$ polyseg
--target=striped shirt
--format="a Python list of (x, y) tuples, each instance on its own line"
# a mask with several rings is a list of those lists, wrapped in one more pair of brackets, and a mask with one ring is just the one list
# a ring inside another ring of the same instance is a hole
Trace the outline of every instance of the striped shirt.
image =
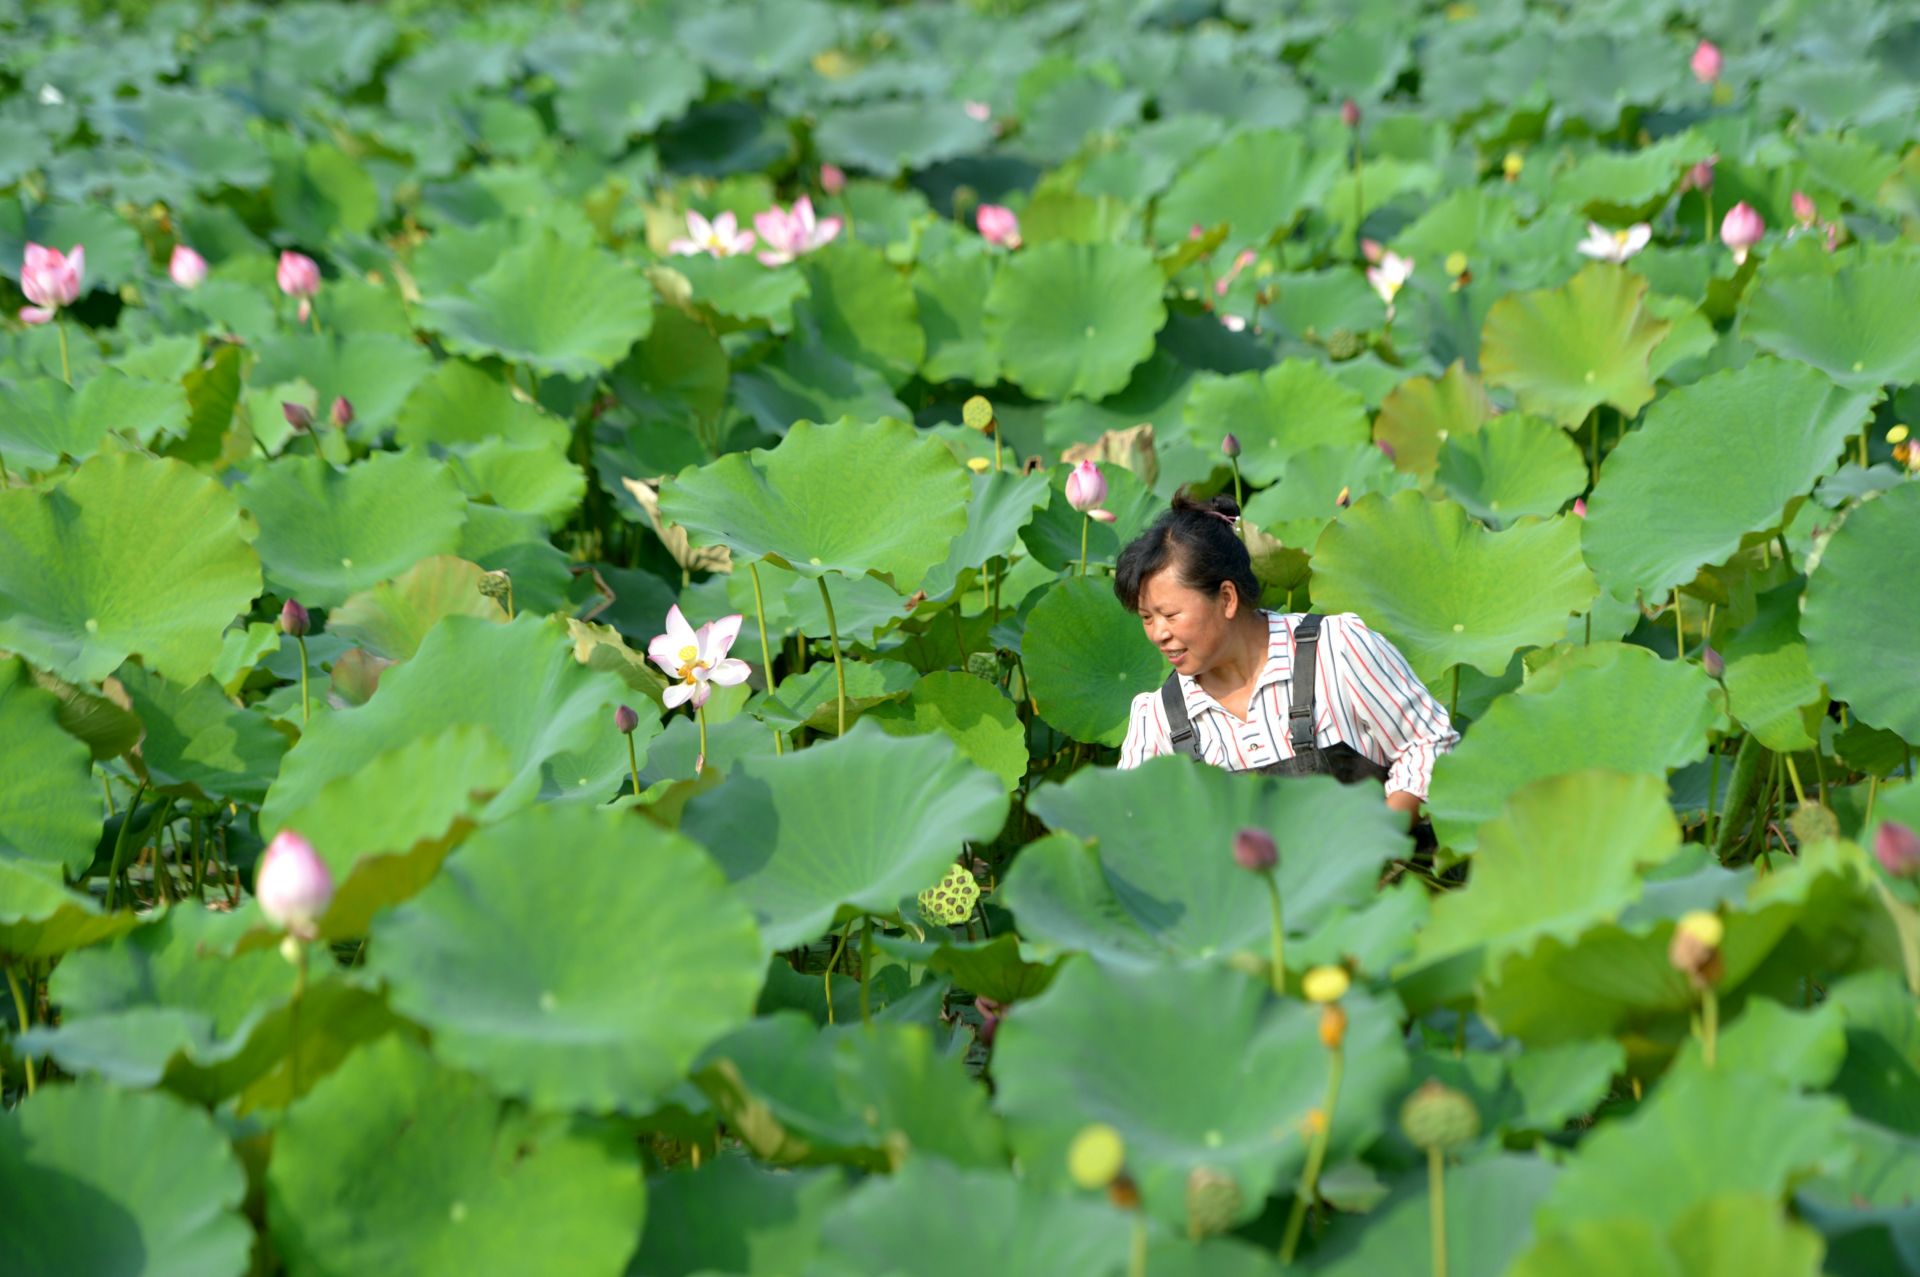
[[(1410, 792), (1425, 801), (1436, 757), (1459, 742), (1446, 710), (1433, 698), (1391, 642), (1366, 626), (1356, 613), (1326, 614), (1321, 622), (1316, 656), (1315, 740), (1323, 747), (1343, 742), (1389, 770), (1384, 790)], [(1237, 718), (1187, 674), (1177, 676), (1202, 756), (1207, 763), (1237, 771), (1256, 768), (1294, 755), (1287, 728), (1294, 654), (1293, 629), (1303, 614), (1263, 611), (1269, 624), (1270, 652), (1250, 697), (1246, 722)], [(1170, 730), (1158, 688), (1135, 696), (1118, 767), (1135, 768), (1147, 759), (1171, 753)]]

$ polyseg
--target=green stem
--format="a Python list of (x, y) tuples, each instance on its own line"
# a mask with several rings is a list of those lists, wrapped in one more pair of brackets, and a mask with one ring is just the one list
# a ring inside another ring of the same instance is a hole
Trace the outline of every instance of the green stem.
[(1237, 458), (1230, 458), (1234, 481), (1235, 501), (1244, 511), (1244, 502), (1242, 494), (1242, 480)]
[(1686, 654), (1682, 597), (1676, 589), (1673, 593), (1673, 600), (1672, 605), (1674, 617), (1676, 636), (1676, 660), (1684, 660)]
[(110, 868), (107, 901), (107, 907), (110, 912), (116, 907), (119, 882), (124, 872), (132, 826), (137, 815), (140, 798), (144, 795), (146, 783), (143, 779), (139, 785), (117, 836)]
[(1086, 570), (1088, 532), (1091, 520), (1090, 516), (1083, 513), (1083, 521), (1078, 575), (1084, 578)]
[(872, 919), (870, 915), (862, 918), (861, 970), (860, 975), (860, 993), (859, 997), (861, 1017), (863, 1025), (870, 1026), (872, 1022), (870, 1000), (870, 992), (873, 956), (872, 937)]
[(1792, 752), (1787, 752), (1782, 755), (1789, 778), (1798, 804), (1806, 805), (1806, 798), (1793, 759)]
[(1461, 673), (1461, 668), (1457, 663), (1452, 669), (1452, 688), (1449, 706), (1449, 719), (1451, 720), (1457, 717), (1457, 705), (1459, 693)]
[(1710, 985), (1702, 992), (1703, 1056), (1706, 1066), (1710, 1068), (1714, 1067), (1716, 1059), (1718, 1016), (1717, 994)]
[(1284, 934), (1282, 901), (1277, 882), (1277, 876), (1271, 869), (1261, 874), (1266, 886), (1270, 904), (1271, 922), (1271, 985), (1276, 996), (1284, 996)]
[(1149, 1234), (1148, 1226), (1142, 1211), (1136, 1210), (1132, 1214), (1128, 1273), (1130, 1277), (1146, 1277)]
[(1447, 1277), (1447, 1250), (1444, 1178), (1444, 1154), (1439, 1145), (1428, 1148), (1430, 1215), (1430, 1240), (1432, 1260), (1433, 1277)]
[[(15, 1007), (19, 1032), (24, 1033), (30, 1026), (29, 1008), (13, 966), (9, 963), (4, 969)], [(34, 1095), (37, 1083), (36, 1067), (30, 1055), (23, 1054), (27, 1083), (27, 1095)]]
[(10, 476), (5, 465), (4, 459), (4, 455), (0, 453), (0, 490), (11, 486)]
[(830, 954), (823, 976), (823, 986), (826, 1005), (827, 1022), (830, 1026), (835, 1023), (833, 1004), (831, 998), (831, 976), (849, 937), (852, 923), (850, 921), (842, 930), (837, 944)]
[(696, 776), (703, 770), (707, 746), (707, 736), (703, 706), (699, 706), (694, 709), (699, 731), (700, 744), (699, 753), (696, 763)]
[[(749, 567), (753, 587), (761, 648), (762, 648), (764, 676), (769, 692), (773, 685), (773, 669), (767, 632), (764, 617), (764, 607), (761, 583), (757, 571), (757, 563), (750, 562)], [(775, 737), (777, 755), (784, 753), (784, 737), (776, 724), (772, 727)]]
[(1318, 1176), (1327, 1150), (1343, 1073), (1344, 1048), (1336, 1047), (1330, 1050), (1331, 1064), (1325, 1102), (1322, 1109), (1323, 1121), (1315, 1133), (1289, 1218), (1279, 1257), (1282, 1267), (1291, 1264), (1298, 1245), (1307, 1210), (1316, 1193)]
[(301, 658), (301, 700), (303, 728), (308, 724), (310, 715), (309, 692), (308, 657), (304, 636), (296, 636)]
[(1713, 749), (1713, 757), (1704, 832), (1704, 844), (1710, 848), (1717, 846), (1714, 832), (1715, 828), (1715, 814), (1717, 802), (1718, 780), (1723, 750), (1717, 744)]
[(296, 939), (297, 950), (296, 969), (296, 982), (289, 1005), (289, 1087), (288, 1100), (289, 1106), (299, 1095), (299, 1009), (308, 981), (308, 957), (307, 942)]
[(836, 676), (838, 721), (836, 734), (844, 736), (846, 729), (846, 688), (841, 648), (837, 631), (837, 623), (825, 577), (821, 576), (817, 580), (828, 620)]
[(71, 389), (72, 383), (69, 358), (68, 341), (65, 329), (64, 319), (56, 316), (56, 329), (58, 334), (63, 382)]
[(634, 794), (637, 798), (641, 791), (637, 768), (637, 755), (631, 733), (626, 733), (627, 750), (629, 754), (630, 772)]

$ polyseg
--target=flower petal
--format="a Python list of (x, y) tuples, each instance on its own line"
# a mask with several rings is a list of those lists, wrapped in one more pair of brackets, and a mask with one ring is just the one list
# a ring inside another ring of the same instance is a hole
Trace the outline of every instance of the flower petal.
[(708, 681), (721, 686), (733, 686), (744, 682), (750, 677), (751, 669), (748, 663), (737, 658), (727, 658), (717, 663), (707, 674)]
[(696, 632), (687, 620), (676, 603), (671, 606), (666, 618), (665, 636), (673, 642), (676, 651), (682, 647), (693, 645), (697, 646), (698, 640)]
[(665, 689), (663, 696), (663, 704), (668, 709), (676, 708), (695, 696), (697, 685), (685, 683), (674, 683)]
[(19, 309), (18, 318), (25, 324), (31, 326), (44, 324), (54, 319), (56, 312), (53, 307), (41, 307), (30, 306)]
[(702, 648), (702, 658), (716, 665), (724, 659), (738, 636), (744, 620), (743, 614), (736, 613), (709, 623), (707, 641)]

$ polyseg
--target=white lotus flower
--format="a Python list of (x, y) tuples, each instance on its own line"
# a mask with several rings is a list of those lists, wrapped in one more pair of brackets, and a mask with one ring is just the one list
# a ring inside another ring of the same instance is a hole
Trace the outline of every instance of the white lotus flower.
[(1618, 263), (1622, 263), (1637, 254), (1651, 241), (1651, 225), (1643, 222), (1624, 229), (1609, 231), (1595, 223), (1589, 222), (1587, 237), (1577, 246), (1580, 253), (1592, 258)]
[(751, 249), (756, 241), (755, 232), (738, 228), (736, 215), (730, 211), (720, 212), (711, 222), (694, 210), (687, 213), (688, 236), (670, 241), (668, 248), (672, 255), (707, 255), (718, 257), (738, 255)]
[(1366, 279), (1386, 305), (1388, 322), (1393, 318), (1395, 297), (1410, 276), (1414, 268), (1415, 260), (1411, 258), (1404, 258), (1391, 251), (1385, 251), (1377, 265), (1371, 266), (1366, 271)]
[(710, 697), (711, 685), (732, 686), (746, 681), (751, 669), (745, 661), (726, 656), (743, 624), (743, 614), (733, 614), (693, 630), (676, 604), (671, 607), (666, 619), (666, 633), (657, 636), (649, 643), (648, 656), (674, 680), (664, 691), (662, 700), (669, 710), (689, 701), (698, 709)]

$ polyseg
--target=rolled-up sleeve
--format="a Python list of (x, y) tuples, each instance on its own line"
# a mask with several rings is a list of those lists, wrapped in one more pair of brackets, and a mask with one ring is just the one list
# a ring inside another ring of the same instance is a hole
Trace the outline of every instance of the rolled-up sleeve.
[(1363, 731), (1380, 744), (1390, 762), (1384, 790), (1409, 792), (1425, 802), (1437, 757), (1459, 743), (1460, 735), (1451, 726), (1449, 716), (1390, 641), (1368, 627), (1356, 614), (1341, 614), (1331, 631), (1337, 640), (1331, 647), (1342, 688)]
[(1131, 769), (1137, 767), (1147, 759), (1171, 753), (1170, 732), (1163, 710), (1159, 703), (1159, 693), (1155, 691), (1137, 694), (1131, 705), (1128, 729), (1121, 748), (1118, 769)]

